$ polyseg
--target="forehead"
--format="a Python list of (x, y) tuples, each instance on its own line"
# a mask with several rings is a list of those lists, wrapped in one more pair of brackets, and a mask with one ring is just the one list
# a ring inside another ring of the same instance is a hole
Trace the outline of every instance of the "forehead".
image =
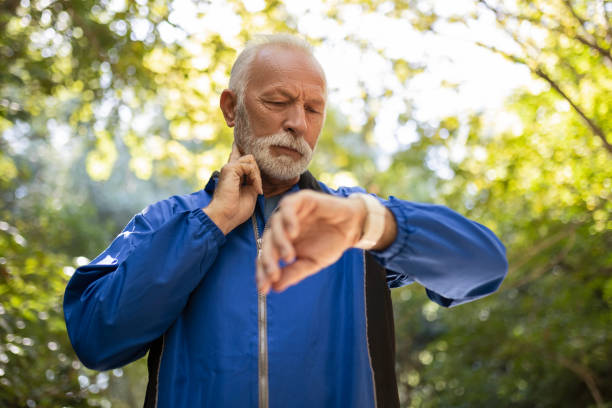
[(265, 92), (280, 88), (313, 94), (318, 94), (323, 98), (325, 93), (325, 79), (321, 68), (311, 55), (302, 50), (281, 46), (268, 46), (259, 50), (250, 68), (248, 88)]

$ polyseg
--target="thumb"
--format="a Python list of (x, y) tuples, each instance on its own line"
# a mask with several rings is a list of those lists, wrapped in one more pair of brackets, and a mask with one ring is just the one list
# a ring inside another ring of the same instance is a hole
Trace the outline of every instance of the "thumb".
[(241, 154), (235, 141), (232, 144), (232, 148), (228, 161), (228, 163), (231, 162), (238, 160), (241, 156)]

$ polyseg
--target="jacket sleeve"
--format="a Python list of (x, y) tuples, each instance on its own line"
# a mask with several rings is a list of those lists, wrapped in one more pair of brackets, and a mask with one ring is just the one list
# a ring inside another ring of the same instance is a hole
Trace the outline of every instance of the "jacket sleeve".
[(74, 273), (67, 286), (64, 298), (64, 313), (69, 336), (76, 353), (86, 366), (98, 370), (111, 369), (136, 360), (145, 354), (150, 343), (165, 332), (184, 308), (190, 294), (199, 283), (215, 259), (225, 237), (211, 219), (200, 209), (171, 213), (170, 204), (162, 202), (148, 208), (144, 213), (135, 216), (121, 233), (104, 252), (88, 265), (80, 267)]
[(385, 250), (371, 252), (387, 270), (387, 282), (390, 287), (399, 287), (416, 281), (424, 286), (430, 299), (445, 307), (453, 306), (485, 296), (497, 290), (507, 273), (507, 263), (505, 248), (498, 238), (486, 227), (468, 219), (444, 206), (408, 202), (390, 196), (390, 200), (380, 200), (394, 215), (398, 228), (396, 240)]

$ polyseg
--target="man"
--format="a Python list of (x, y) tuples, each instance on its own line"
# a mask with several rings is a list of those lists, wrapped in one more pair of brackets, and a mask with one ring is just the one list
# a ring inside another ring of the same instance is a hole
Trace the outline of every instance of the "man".
[(158, 202), (136, 215), (110, 246), (90, 264), (79, 268), (69, 282), (63, 303), (71, 343), (86, 366), (102, 370), (124, 365), (149, 353), (149, 381), (145, 405), (161, 407), (269, 407), (346, 407), (399, 406), (394, 368), (393, 322), (388, 286), (397, 287), (416, 281), (425, 286), (431, 299), (447, 307), (485, 296), (498, 288), (507, 269), (504, 247), (490, 230), (442, 206), (412, 203), (394, 198), (380, 200), (356, 187), (333, 190), (314, 179), (306, 169), (324, 123), (327, 87), (323, 72), (307, 44), (292, 37), (275, 35), (248, 46), (233, 65), (229, 89), (222, 92), (220, 105), (228, 126), (234, 127), (235, 141), (228, 163), (211, 178), (204, 190)]

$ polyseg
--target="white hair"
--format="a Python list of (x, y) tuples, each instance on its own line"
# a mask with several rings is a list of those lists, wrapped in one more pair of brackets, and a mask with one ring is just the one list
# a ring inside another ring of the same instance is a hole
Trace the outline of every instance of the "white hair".
[(229, 89), (236, 93), (239, 101), (243, 98), (250, 75), (250, 68), (258, 52), (263, 48), (269, 46), (279, 46), (291, 48), (303, 51), (312, 58), (321, 70), (326, 85), (326, 81), (324, 71), (314, 56), (312, 47), (308, 42), (301, 38), (290, 34), (269, 34), (267, 35), (258, 35), (248, 42), (244, 50), (238, 56), (232, 67), (229, 82)]

